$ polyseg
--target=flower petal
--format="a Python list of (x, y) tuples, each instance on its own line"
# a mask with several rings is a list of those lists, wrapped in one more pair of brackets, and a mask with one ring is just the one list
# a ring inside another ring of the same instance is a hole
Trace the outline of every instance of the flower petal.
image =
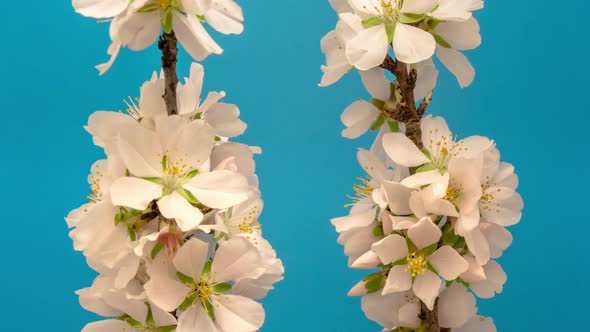
[(388, 236), (372, 245), (371, 248), (378, 256), (382, 263), (387, 264), (394, 262), (403, 258), (407, 257), (409, 253), (408, 250), (406, 240), (402, 236), (395, 234)]
[(449, 246), (445, 245), (436, 250), (428, 259), (431, 264), (444, 279), (449, 280), (454, 280), (458, 277), (463, 273), (467, 271), (469, 264), (465, 259), (458, 254), (456, 250)]
[(187, 276), (193, 278), (193, 280), (199, 280), (205, 263), (208, 258), (209, 244), (197, 238), (191, 238), (190, 240), (183, 244), (174, 257), (173, 263), (177, 270)]
[(245, 297), (228, 294), (223, 295), (223, 300), (215, 301), (215, 311), (216, 323), (223, 331), (242, 332), (247, 332), (256, 331), (263, 325), (265, 318), (265, 313), (261, 304), (251, 299)]
[(248, 192), (249, 190), (248, 181), (246, 177), (236, 172), (227, 170), (219, 170), (206, 173), (201, 173), (194, 177), (191, 181), (184, 185), (184, 188), (188, 190), (203, 204), (212, 208), (227, 208), (240, 203), (248, 199)]
[(355, 37), (350, 40), (346, 43), (346, 56), (350, 64), (351, 64), (360, 70), (368, 70), (379, 66), (386, 57), (389, 46), (384, 23), (367, 29), (361, 32)]
[(165, 196), (158, 201), (159, 210), (165, 218), (175, 219), (180, 229), (184, 232), (193, 230), (200, 224), (203, 219), (203, 213), (197, 208), (193, 206), (177, 192), (172, 192), (174, 193)]
[(197, 61), (201, 61), (208, 57), (211, 53), (220, 54), (224, 51), (211, 37), (198, 20), (196, 16), (190, 15), (188, 17), (175, 11), (173, 21), (173, 28), (179, 41), (187, 52)]
[(342, 131), (342, 136), (351, 139), (357, 138), (369, 130), (370, 127), (377, 118), (379, 113), (373, 105), (363, 100), (357, 100), (345, 109), (341, 116), (341, 120), (347, 128)]
[(408, 167), (418, 166), (424, 164), (429, 163), (428, 159), (409, 138), (402, 133), (395, 133), (388, 133), (383, 136), (383, 146), (388, 156), (397, 164)]
[(128, 1), (126, 0), (73, 0), (72, 3), (74, 8), (76, 12), (80, 14), (88, 17), (99, 18), (110, 18), (116, 16), (122, 12), (127, 7)]
[(415, 279), (412, 288), (417, 297), (419, 297), (429, 310), (433, 310), (435, 301), (439, 293), (441, 285), (441, 281), (439, 277), (431, 271), (427, 270), (424, 274), (418, 275)]
[(249, 241), (244, 238), (239, 237), (235, 237), (227, 241), (220, 243), (215, 255), (211, 268), (211, 278), (218, 282), (226, 282), (230, 280), (236, 281), (250, 276), (256, 269), (260, 263), (261, 256), (256, 249)]
[(436, 46), (436, 53), (439, 59), (456, 78), (459, 84), (463, 88), (469, 86), (473, 81), (475, 77), (475, 70), (467, 58), (461, 53), (455, 49), (445, 48), (441, 46)]
[(382, 295), (385, 295), (397, 292), (400, 292), (408, 290), (412, 288), (412, 278), (411, 274), (407, 270), (407, 265), (396, 265), (391, 268), (387, 279), (382, 292)]
[(382, 68), (375, 68), (365, 71), (360, 71), (359, 73), (364, 86), (374, 99), (378, 99), (382, 101), (387, 101), (390, 97), (391, 91), (390, 82), (385, 75), (385, 70)]
[(152, 201), (160, 197), (162, 193), (163, 187), (158, 184), (138, 178), (132, 177), (124, 177), (116, 180), (112, 183), (110, 190), (111, 198), (113, 205), (128, 207), (141, 211), (145, 210)]
[(457, 328), (461, 327), (472, 317), (476, 314), (477, 310), (475, 297), (462, 285), (455, 283), (441, 293), (438, 304), (438, 315), (440, 326), (448, 328)]
[(434, 224), (432, 220), (428, 217), (424, 217), (417, 223), (408, 229), (408, 236), (417, 247), (421, 249), (438, 242), (442, 235), (442, 232), (438, 226)]
[(130, 329), (130, 325), (126, 322), (121, 320), (113, 319), (98, 321), (87, 324), (82, 330), (82, 332), (126, 332)]
[(405, 24), (397, 23), (392, 43), (395, 57), (402, 62), (409, 64), (417, 63), (431, 58), (434, 53), (436, 47), (436, 43), (434, 37), (430, 33), (418, 28)]

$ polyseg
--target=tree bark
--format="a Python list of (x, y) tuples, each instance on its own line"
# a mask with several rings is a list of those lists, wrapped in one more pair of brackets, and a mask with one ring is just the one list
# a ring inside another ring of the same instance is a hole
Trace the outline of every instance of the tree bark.
[(174, 31), (169, 32), (171, 33), (163, 33), (159, 40), (158, 46), (162, 53), (161, 62), (165, 80), (165, 91), (163, 96), (166, 106), (168, 115), (173, 115), (178, 114), (177, 97), (177, 92), (178, 78), (176, 70), (177, 58), (178, 50), (176, 37)]

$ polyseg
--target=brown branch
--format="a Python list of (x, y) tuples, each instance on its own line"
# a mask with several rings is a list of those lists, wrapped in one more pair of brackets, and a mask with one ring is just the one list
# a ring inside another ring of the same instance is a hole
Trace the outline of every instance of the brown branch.
[(442, 332), (442, 331), (439, 325), (438, 318), (438, 298), (435, 302), (433, 310), (429, 310), (423, 302), (421, 302), (421, 310), (420, 317), (423, 323), (423, 332)]
[(178, 79), (176, 69), (178, 49), (177, 44), (177, 39), (174, 32), (172, 31), (169, 33), (163, 33), (159, 40), (158, 46), (162, 53), (162, 68), (165, 80), (165, 91), (163, 96), (166, 106), (168, 115), (178, 114), (177, 99), (177, 91)]

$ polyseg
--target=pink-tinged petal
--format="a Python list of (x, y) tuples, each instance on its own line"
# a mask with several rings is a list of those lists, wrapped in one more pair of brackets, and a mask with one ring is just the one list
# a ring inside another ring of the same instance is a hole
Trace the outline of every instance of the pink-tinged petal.
[(414, 292), (430, 310), (433, 310), (435, 301), (439, 293), (442, 282), (440, 278), (430, 270), (427, 270), (424, 274), (418, 275), (415, 279), (412, 288)]
[(475, 297), (462, 285), (455, 283), (443, 291), (440, 296), (438, 304), (438, 313), (439, 323), (441, 327), (452, 328), (456, 328), (461, 327), (476, 314), (477, 310)]
[(469, 266), (469, 264), (462, 256), (458, 254), (456, 250), (449, 246), (445, 245), (436, 250), (432, 255), (428, 257), (429, 261), (436, 270), (444, 279), (449, 280), (454, 280), (467, 270)]
[(420, 307), (418, 301), (412, 301), (406, 303), (400, 307), (398, 311), (399, 319), (403, 324), (404, 326), (411, 327), (416, 327), (420, 324), (420, 320), (419, 316), (420, 312)]
[(417, 223), (408, 229), (408, 236), (412, 241), (418, 248), (418, 249), (422, 249), (431, 245), (438, 242), (442, 236), (442, 232), (438, 226), (432, 222), (432, 220), (428, 217), (423, 218)]
[(409, 167), (419, 166), (431, 162), (405, 134), (401, 133), (388, 133), (383, 136), (383, 147), (389, 158), (399, 165)]
[(193, 230), (200, 224), (203, 219), (203, 213), (197, 208), (192, 205), (177, 192), (172, 192), (174, 193), (165, 196), (158, 201), (158, 207), (163, 216), (170, 219), (175, 219), (180, 229), (185, 232), (188, 231)]
[(481, 231), (487, 240), (489, 244), (490, 248), (490, 252), (491, 258), (499, 258), (503, 253), (511, 244), (513, 240), (512, 234), (508, 230), (501, 226), (495, 224), (487, 223), (481, 223), (480, 228)]
[(387, 264), (397, 261), (408, 256), (409, 252), (408, 251), (406, 240), (402, 236), (395, 234), (386, 237), (379, 241), (375, 243), (371, 246), (372, 249), (380, 259), (382, 263)]
[(160, 185), (143, 179), (132, 177), (124, 177), (116, 180), (112, 183), (110, 190), (111, 199), (114, 206), (120, 206), (129, 207), (143, 212), (153, 200), (158, 198), (162, 195), (163, 187)]
[(387, 279), (382, 292), (382, 295), (385, 295), (397, 292), (400, 292), (408, 290), (412, 287), (412, 277), (410, 273), (407, 269), (407, 265), (398, 265), (391, 268)]

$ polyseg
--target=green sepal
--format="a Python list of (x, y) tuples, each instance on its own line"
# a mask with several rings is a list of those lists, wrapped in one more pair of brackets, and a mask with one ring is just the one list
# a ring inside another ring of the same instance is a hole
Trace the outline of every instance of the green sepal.
[(465, 281), (460, 278), (457, 278), (456, 281), (461, 284), (465, 287), (468, 288), (470, 287), (470, 283), (469, 283)]
[(418, 249), (417, 247), (412, 241), (409, 237), (405, 237), (406, 241), (408, 248), (408, 249), (410, 253), (414, 253), (414, 252), (418, 251)]
[(399, 17), (399, 22), (405, 24), (411, 24), (416, 23), (424, 19), (426, 15), (421, 14), (403, 13), (401, 13)]
[(427, 269), (431, 271), (436, 274), (438, 274), (438, 271), (433, 267), (429, 261), (427, 261)]
[(153, 248), (151, 252), (150, 256), (152, 260), (161, 252), (164, 247), (164, 243), (162, 241), (158, 241), (154, 247)]
[(385, 116), (382, 114), (379, 115), (379, 116), (371, 126), (370, 130), (374, 131), (378, 130), (385, 122)]
[(362, 21), (362, 24), (364, 28), (368, 28), (372, 27), (377, 26), (384, 23), (379, 17), (373, 17)]
[(429, 151), (425, 149), (423, 149), (422, 152), (429, 160), (433, 160), (432, 159), (431, 155)]
[(433, 36), (436, 42), (441, 46), (445, 48), (451, 48), (451, 46), (444, 38), (437, 34), (433, 33), (431, 33)]
[(172, 23), (173, 19), (173, 12), (171, 8), (167, 8), (162, 18), (162, 26), (164, 30), (165, 33), (169, 33), (171, 32), (173, 27)]
[(117, 316), (117, 320), (125, 321), (126, 322), (131, 326), (133, 327), (142, 326), (142, 324), (138, 321), (134, 319), (130, 316), (128, 314), (124, 314), (118, 317)]
[(212, 261), (210, 260), (208, 260), (204, 265), (201, 275), (201, 278), (206, 279), (208, 279), (211, 271)]
[(232, 289), (232, 284), (225, 282), (224, 283), (214, 284), (212, 288), (215, 293), (220, 294), (226, 293)]
[(215, 140), (214, 138), (215, 142), (220, 142), (222, 140), (221, 137), (217, 136), (215, 136)]
[(394, 36), (396, 25), (396, 23), (389, 23), (387, 24), (386, 25), (386, 31), (388, 39), (388, 44), (392, 43)]
[(197, 284), (195, 280), (188, 276), (180, 272), (176, 272), (176, 275), (179, 280), (185, 285), (188, 287), (192, 287), (190, 288), (197, 286)]
[(133, 228), (133, 226), (128, 226), (127, 230), (129, 237), (131, 241), (136, 241), (137, 237), (136, 231)]
[(175, 330), (177, 326), (175, 325), (168, 325), (170, 326), (166, 326), (158, 327), (156, 328), (156, 332), (170, 332)]
[(427, 163), (429, 164), (425, 164), (419, 167), (415, 170), (415, 174), (416, 173), (424, 172), (434, 170), (437, 168), (431, 163)]
[(386, 278), (383, 272), (377, 272), (368, 276), (363, 279), (364, 283), (365, 290), (366, 290), (368, 294), (377, 292), (383, 288), (385, 284)]
[(451, 231), (443, 234), (442, 240), (444, 245), (448, 245), (452, 247), (454, 247), (456, 243), (459, 239), (460, 237), (453, 232)]
[(421, 250), (422, 255), (426, 257), (432, 255), (436, 250), (439, 244), (435, 243), (431, 245), (426, 247)]
[(199, 204), (199, 202), (193, 194), (181, 187), (180, 187), (176, 190), (184, 199), (193, 204)]
[(452, 280), (450, 281), (446, 281), (445, 283), (445, 287), (447, 287), (447, 288), (451, 286), (453, 282)]
[(197, 19), (199, 19), (199, 21), (204, 22), (206, 22), (206, 20), (204, 16), (205, 15), (196, 15)]
[(146, 324), (150, 327), (156, 327), (156, 323), (154, 319), (152, 310), (150, 304), (146, 302), (146, 304), (148, 311), (147, 310)]
[(154, 183), (162, 185), (164, 184), (164, 180), (162, 178), (158, 177), (146, 177), (141, 179)]
[(380, 225), (376, 225), (372, 232), (374, 236), (379, 238), (384, 236), (384, 231), (382, 226)]
[(370, 103), (378, 109), (383, 109), (385, 105), (385, 101), (384, 101), (377, 99), (373, 98)]
[(388, 125), (392, 133), (393, 132), (399, 132), (399, 125), (397, 121), (387, 121)]
[(430, 18), (427, 22), (427, 26), (430, 31), (434, 30), (442, 21), (434, 18)]
[(209, 301), (205, 301), (204, 304), (205, 304), (205, 308), (209, 317), (211, 318), (211, 320), (215, 321), (215, 317), (214, 308), (211, 302)]
[(199, 170), (193, 170), (189, 172), (188, 172), (185, 177), (188, 179), (191, 179), (196, 176), (199, 172)]
[(406, 257), (403, 258), (398, 260), (390, 264), (393, 268), (393, 266), (406, 265), (408, 264), (408, 258)]
[(196, 292), (189, 294), (185, 299), (180, 305), (178, 308), (179, 310), (184, 311), (191, 307), (193, 304), (197, 299), (199, 295), (197, 292)]
[(459, 238), (455, 244), (454, 247), (457, 248), (461, 248), (466, 246), (465, 238), (463, 237), (459, 237)]

